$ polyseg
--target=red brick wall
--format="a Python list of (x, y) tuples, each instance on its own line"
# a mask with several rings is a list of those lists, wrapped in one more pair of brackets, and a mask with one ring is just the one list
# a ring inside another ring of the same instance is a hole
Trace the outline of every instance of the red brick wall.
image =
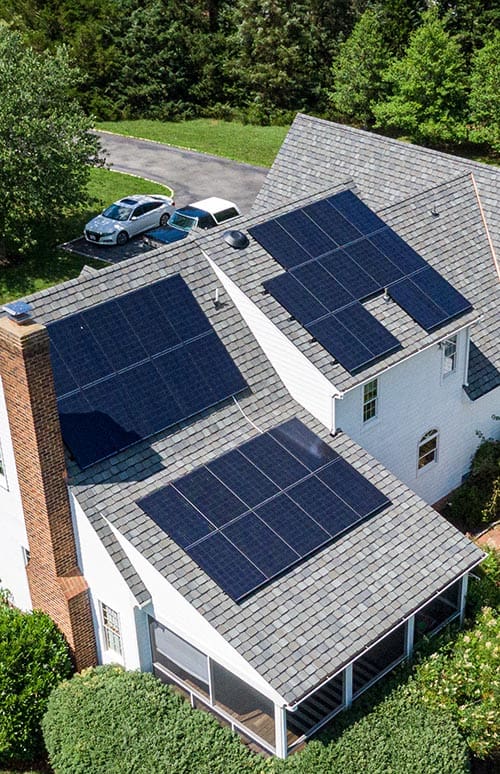
[(31, 322), (21, 325), (3, 317), (0, 321), (0, 368), (8, 414), (30, 551), (30, 558), (27, 571), (33, 607), (44, 611), (50, 615), (63, 631), (73, 651), (78, 669), (96, 663), (96, 650), (87, 585), (79, 570), (66, 481), (66, 468), (50, 360), (48, 334), (44, 326)]

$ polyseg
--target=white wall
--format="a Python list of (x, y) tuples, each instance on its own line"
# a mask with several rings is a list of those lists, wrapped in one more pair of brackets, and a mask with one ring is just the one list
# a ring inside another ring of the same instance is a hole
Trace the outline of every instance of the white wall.
[[(467, 472), (471, 458), (480, 441), (475, 431), (480, 431), (487, 436), (500, 433), (500, 424), (491, 419), (491, 413), (499, 413), (500, 390), (493, 391), (475, 402), (470, 401), (462, 388), (467, 350), (467, 330), (458, 334), (456, 371), (443, 377), (442, 361), (443, 351), (437, 344), (383, 373), (378, 379), (379, 395), (378, 417), (366, 422), (362, 422), (362, 385), (344, 394), (343, 400), (338, 400), (336, 410), (337, 426), (347, 433), (427, 502), (433, 504), (461, 483), (462, 475)], [(418, 444), (421, 437), (433, 427), (439, 431), (438, 460), (417, 471)]]
[[(89, 586), (92, 612), (96, 634), (99, 663), (120, 663), (129, 669), (139, 669), (141, 665), (135, 619), (137, 603), (129, 588), (74, 496), (70, 495), (79, 565)], [(119, 616), (123, 650), (123, 659), (114, 651), (105, 649), (99, 601), (113, 609)]]
[(119, 531), (110, 525), (116, 537), (151, 594), (151, 614), (159, 622), (167, 627), (238, 676), (277, 704), (284, 705), (285, 701), (215, 629), (209, 624), (207, 620), (190, 605), (184, 597), (171, 586), (166, 580)]
[(338, 394), (338, 390), (320, 372), (287, 338), (266, 316), (207, 255), (207, 259), (269, 360), (293, 398), (296, 400), (331, 431), (335, 425), (333, 395)]
[(7, 589), (11, 592), (14, 604), (25, 611), (31, 609), (31, 601), (22, 548), (29, 549), (15, 461), (2, 382), (0, 377), (0, 445), (5, 471), (5, 476), (0, 476), (0, 587)]

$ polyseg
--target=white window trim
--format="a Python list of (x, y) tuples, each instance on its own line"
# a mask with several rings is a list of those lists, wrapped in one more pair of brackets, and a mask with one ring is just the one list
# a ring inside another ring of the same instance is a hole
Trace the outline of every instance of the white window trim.
[[(439, 444), (440, 434), (439, 429), (434, 427), (423, 433), (418, 442), (417, 449), (417, 475), (422, 473), (423, 471), (433, 467), (439, 460)], [(433, 459), (421, 466), (420, 463), (421, 458), (427, 455), (421, 455), (420, 450), (424, 443), (428, 443), (435, 439), (436, 441), (434, 455)]]
[[(118, 612), (105, 603), (99, 601), (100, 618), (102, 630), (102, 639), (105, 652), (112, 652), (123, 658), (123, 642), (121, 629), (120, 616)], [(107, 610), (116, 618), (116, 625), (107, 621)], [(118, 649), (114, 647), (113, 643), (118, 643)]]
[(6, 471), (5, 463), (5, 459), (3, 454), (1, 444), (0, 447), (0, 486), (8, 490), (8, 485)]
[[(457, 373), (458, 369), (458, 335), (455, 334), (442, 341), (441, 346), (442, 357), (441, 370), (442, 378), (445, 379), (450, 376)], [(449, 370), (445, 370), (445, 365), (450, 358), (446, 356), (446, 349), (449, 344), (454, 344), (453, 364), (453, 368)]]
[[(369, 426), (377, 420), (379, 416), (380, 400), (380, 384), (379, 379), (376, 377), (362, 385), (362, 405), (361, 412), (362, 426), (365, 427)], [(367, 386), (376, 382), (376, 392), (375, 397), (368, 400), (365, 399), (365, 390)], [(375, 413), (366, 419), (364, 418), (365, 406), (374, 402), (375, 408)]]

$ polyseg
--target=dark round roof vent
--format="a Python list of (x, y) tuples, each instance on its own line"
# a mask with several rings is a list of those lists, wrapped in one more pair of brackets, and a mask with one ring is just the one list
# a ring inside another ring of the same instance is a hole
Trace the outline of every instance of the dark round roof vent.
[(225, 242), (235, 249), (241, 249), (247, 247), (249, 244), (249, 240), (247, 236), (242, 232), (238, 230), (227, 230), (223, 235)]

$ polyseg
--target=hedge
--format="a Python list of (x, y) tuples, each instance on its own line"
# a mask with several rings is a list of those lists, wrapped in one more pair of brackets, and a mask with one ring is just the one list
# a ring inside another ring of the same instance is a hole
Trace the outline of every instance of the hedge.
[(213, 717), (205, 712), (192, 710), (188, 703), (163, 685), (150, 673), (128, 672), (117, 666), (104, 666), (86, 670), (60, 685), (51, 696), (42, 725), (50, 762), (56, 774), (191, 774), (249, 774), (256, 771), (256, 758), (230, 730), (221, 727)]
[(48, 698), (53, 688), (64, 679), (69, 677), (73, 671), (66, 641), (52, 620), (45, 614), (39, 611), (24, 613), (5, 604), (0, 597), (0, 763), (5, 764), (14, 761), (30, 761), (43, 757), (45, 753), (40, 723), (46, 709)]

